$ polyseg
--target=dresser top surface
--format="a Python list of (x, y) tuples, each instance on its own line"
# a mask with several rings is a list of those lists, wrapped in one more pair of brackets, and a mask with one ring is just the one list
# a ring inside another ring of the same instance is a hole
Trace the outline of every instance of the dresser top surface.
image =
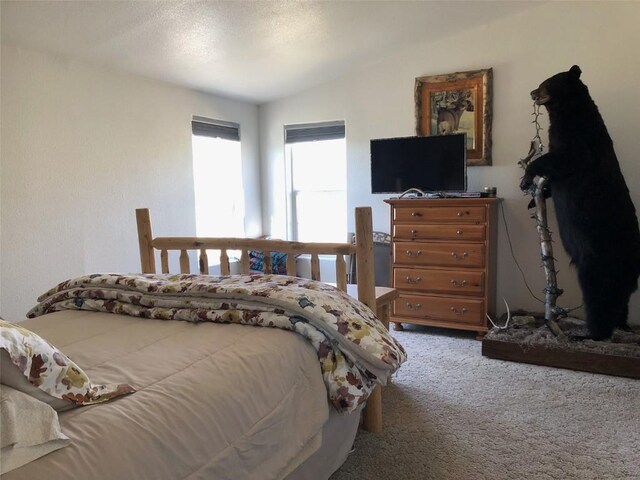
[(502, 199), (498, 197), (482, 197), (478, 198), (388, 198), (383, 201), (393, 206), (404, 206), (444, 206), (467, 205), (483, 205), (499, 203)]

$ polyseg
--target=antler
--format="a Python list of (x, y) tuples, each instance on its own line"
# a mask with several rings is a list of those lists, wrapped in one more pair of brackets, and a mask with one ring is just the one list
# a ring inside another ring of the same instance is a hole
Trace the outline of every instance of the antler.
[(504, 326), (501, 327), (496, 324), (488, 314), (486, 314), (487, 317), (490, 322), (493, 326), (499, 330), (503, 330), (507, 328), (510, 320), (511, 318), (510, 310), (508, 304), (504, 298), (503, 296), (503, 300), (505, 304), (507, 311), (507, 319)]

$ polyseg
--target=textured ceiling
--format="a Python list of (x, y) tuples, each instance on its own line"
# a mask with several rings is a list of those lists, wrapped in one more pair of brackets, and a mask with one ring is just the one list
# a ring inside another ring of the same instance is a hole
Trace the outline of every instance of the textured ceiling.
[(519, 12), (539, 2), (493, 1), (315, 1), (276, 0), (232, 1), (46, 1), (2, 0), (0, 4), (2, 44), (59, 54), (224, 96), (260, 103), (283, 97), (322, 83), (373, 62), (380, 56), (412, 43), (433, 40)]

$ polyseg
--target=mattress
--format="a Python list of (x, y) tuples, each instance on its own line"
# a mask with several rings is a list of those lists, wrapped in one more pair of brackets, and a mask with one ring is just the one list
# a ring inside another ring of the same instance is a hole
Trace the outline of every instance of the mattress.
[[(58, 414), (62, 430), (72, 440), (70, 445), (2, 476), (2, 480), (45, 478), (136, 479), (266, 479), (295, 478), (308, 457), (318, 456), (326, 427), (330, 409), (315, 350), (300, 336), (283, 330), (242, 325), (153, 320), (97, 312), (65, 311), (46, 315), (21, 323), (57, 346), (86, 371), (93, 381), (103, 383), (130, 383), (138, 392), (104, 404), (78, 408)], [(338, 467), (351, 443), (348, 439), (339, 453)], [(348, 429), (352, 438), (357, 427), (352, 414)]]

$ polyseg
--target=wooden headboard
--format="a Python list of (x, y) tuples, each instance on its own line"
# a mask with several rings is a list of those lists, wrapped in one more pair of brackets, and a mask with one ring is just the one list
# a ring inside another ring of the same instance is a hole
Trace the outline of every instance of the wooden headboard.
[(190, 262), (189, 251), (196, 251), (199, 259), (199, 273), (208, 274), (208, 259), (207, 250), (220, 250), (221, 274), (230, 275), (229, 250), (241, 250), (240, 266), (243, 274), (249, 273), (249, 250), (264, 252), (264, 273), (271, 271), (271, 252), (282, 252), (287, 254), (286, 269), (287, 274), (296, 275), (296, 255), (307, 254), (311, 256), (311, 275), (313, 280), (321, 281), (319, 255), (335, 256), (336, 281), (337, 287), (344, 291), (347, 291), (347, 270), (344, 255), (355, 255), (358, 295), (358, 299), (375, 311), (376, 307), (374, 272), (372, 216), (371, 207), (357, 207), (355, 211), (356, 237), (355, 245), (348, 243), (330, 243), (312, 242), (308, 243), (278, 240), (234, 238), (186, 237), (153, 237), (149, 210), (145, 208), (135, 210), (136, 214), (142, 273), (156, 273), (156, 257), (155, 250), (160, 250), (161, 273), (169, 273), (169, 251), (179, 251), (180, 273), (190, 273)]

